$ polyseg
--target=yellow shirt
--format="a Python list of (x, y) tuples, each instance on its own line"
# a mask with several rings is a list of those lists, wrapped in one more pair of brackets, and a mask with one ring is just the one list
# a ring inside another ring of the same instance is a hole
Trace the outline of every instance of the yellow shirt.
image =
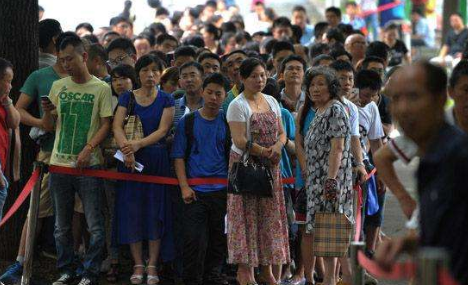
[[(100, 119), (106, 117), (112, 117), (111, 93), (111, 89), (108, 84), (93, 76), (91, 80), (83, 84), (78, 84), (72, 81), (71, 77), (67, 77), (54, 82), (50, 91), (49, 96), (52, 103), (56, 106), (57, 116), (55, 141), (50, 164), (59, 166), (74, 167), (78, 156), (91, 138), (96, 134), (100, 127)], [(99, 147), (96, 147), (91, 155), (90, 166), (102, 164), (103, 159)]]

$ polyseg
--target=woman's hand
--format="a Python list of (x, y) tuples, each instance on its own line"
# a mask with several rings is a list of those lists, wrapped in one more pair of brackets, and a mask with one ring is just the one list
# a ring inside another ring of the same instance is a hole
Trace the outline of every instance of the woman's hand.
[(283, 146), (283, 145), (279, 140), (277, 143), (270, 147), (271, 153), (269, 157), (270, 160), (275, 164), (279, 163), (279, 162), (281, 159), (281, 154)]
[(138, 140), (133, 140), (126, 142), (122, 148), (121, 149), (121, 150), (124, 155), (128, 155), (136, 153), (142, 146), (141, 147), (141, 142)]
[(131, 169), (132, 173), (135, 169), (135, 162), (136, 164), (135, 158), (133, 154), (129, 154), (131, 155), (124, 155), (124, 163), (126, 167)]

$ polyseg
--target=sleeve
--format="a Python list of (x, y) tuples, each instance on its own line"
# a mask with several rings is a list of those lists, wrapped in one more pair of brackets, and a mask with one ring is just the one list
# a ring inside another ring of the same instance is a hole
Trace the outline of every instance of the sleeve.
[(241, 101), (237, 100), (230, 103), (227, 111), (227, 115), (226, 117), (228, 122), (247, 122), (247, 113), (244, 106), (243, 106)]
[(382, 94), (382, 101), (378, 109), (379, 109), (379, 113), (381, 118), (381, 122), (384, 124), (392, 124), (392, 118), (389, 109), (389, 98)]
[(347, 121), (348, 119), (345, 112), (344, 108), (339, 108), (341, 107), (337, 105), (333, 105), (329, 114), (329, 118), (328, 120), (329, 126), (327, 129), (327, 136), (331, 138), (342, 138), (346, 137), (347, 133), (349, 134), (349, 130), (347, 125)]
[(451, 45), (451, 43), (452, 31), (449, 31), (446, 38), (444, 42), (444, 44), (450, 47)]
[(289, 140), (295, 140), (295, 124), (294, 119), (292, 115), (287, 109), (281, 108), (282, 114), (282, 120), (284, 129)]
[[(20, 90), (20, 92), (25, 94), (33, 99), (35, 99), (38, 97), (36, 85), (37, 81), (37, 73), (35, 72), (33, 72), (26, 80), (24, 84)], [(43, 95), (47, 95), (45, 94), (41, 94), (41, 96)]]
[(120, 106), (126, 108), (127, 108), (129, 102), (130, 96), (130, 91), (129, 91), (122, 94), (118, 97), (118, 106)]
[(397, 137), (389, 141), (388, 145), (390, 149), (396, 157), (406, 164), (410, 163), (411, 160), (416, 156), (418, 149), (417, 145), (410, 139), (403, 135), (398, 137)]
[(184, 158), (185, 156), (186, 146), (185, 125), (185, 117), (182, 117), (177, 126), (175, 134), (172, 148), (171, 153), (171, 158)]
[(54, 106), (57, 106), (58, 102), (58, 95), (59, 85), (57, 80), (56, 82), (54, 82), (51, 88), (48, 96), (51, 102)]
[(359, 112), (356, 106), (352, 103), (351, 103), (349, 107), (349, 119), (351, 131), (351, 135), (354, 136), (360, 137), (359, 126)]
[(113, 113), (112, 105), (112, 101), (111, 96), (112, 98), (112, 92), (110, 87), (106, 84), (104, 84), (102, 88), (103, 88), (100, 100), (99, 110), (99, 114), (101, 118), (112, 117)]
[(168, 108), (176, 106), (175, 105), (175, 101), (173, 97), (169, 94), (165, 94), (166, 98), (164, 108)]
[(368, 131), (368, 138), (371, 140), (376, 140), (381, 138), (385, 136), (382, 125), (380, 116), (379, 111), (377, 107), (373, 101), (370, 105), (371, 111), (372, 120)]
[(406, 54), (407, 54), (409, 50), (408, 49), (406, 45), (402, 40), (401, 43), (401, 48), (403, 53)]

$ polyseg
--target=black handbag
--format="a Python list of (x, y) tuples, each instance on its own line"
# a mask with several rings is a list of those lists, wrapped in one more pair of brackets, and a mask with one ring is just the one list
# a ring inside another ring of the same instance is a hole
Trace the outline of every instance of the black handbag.
[(245, 151), (241, 157), (240, 161), (233, 163), (229, 175), (227, 192), (232, 194), (243, 195), (249, 195), (261, 197), (273, 197), (273, 192), (274, 182), (272, 172), (269, 166), (262, 162), (254, 161), (249, 157), (249, 152), (252, 144), (249, 140)]

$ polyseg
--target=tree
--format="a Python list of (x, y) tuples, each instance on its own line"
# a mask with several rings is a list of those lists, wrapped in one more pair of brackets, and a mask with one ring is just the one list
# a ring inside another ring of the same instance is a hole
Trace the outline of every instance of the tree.
[[(13, 88), (11, 94), (12, 99), (16, 102), (19, 96), (19, 90), (26, 79), (31, 73), (38, 68), (38, 0), (2, 0), (0, 11), (0, 56), (11, 61), (14, 66), (14, 75)], [(19, 242), (22, 228), (25, 218), (28, 206), (24, 204), (20, 209), (3, 228), (0, 229), (0, 258), (11, 259), (15, 257)], [(31, 174), (32, 168), (36, 153), (36, 147), (33, 142), (29, 139), (29, 129), (21, 127), (22, 150), (21, 169), (21, 179), (19, 183), (13, 183), (9, 190), (7, 202), (5, 206), (6, 211), (16, 199), (19, 193)]]

